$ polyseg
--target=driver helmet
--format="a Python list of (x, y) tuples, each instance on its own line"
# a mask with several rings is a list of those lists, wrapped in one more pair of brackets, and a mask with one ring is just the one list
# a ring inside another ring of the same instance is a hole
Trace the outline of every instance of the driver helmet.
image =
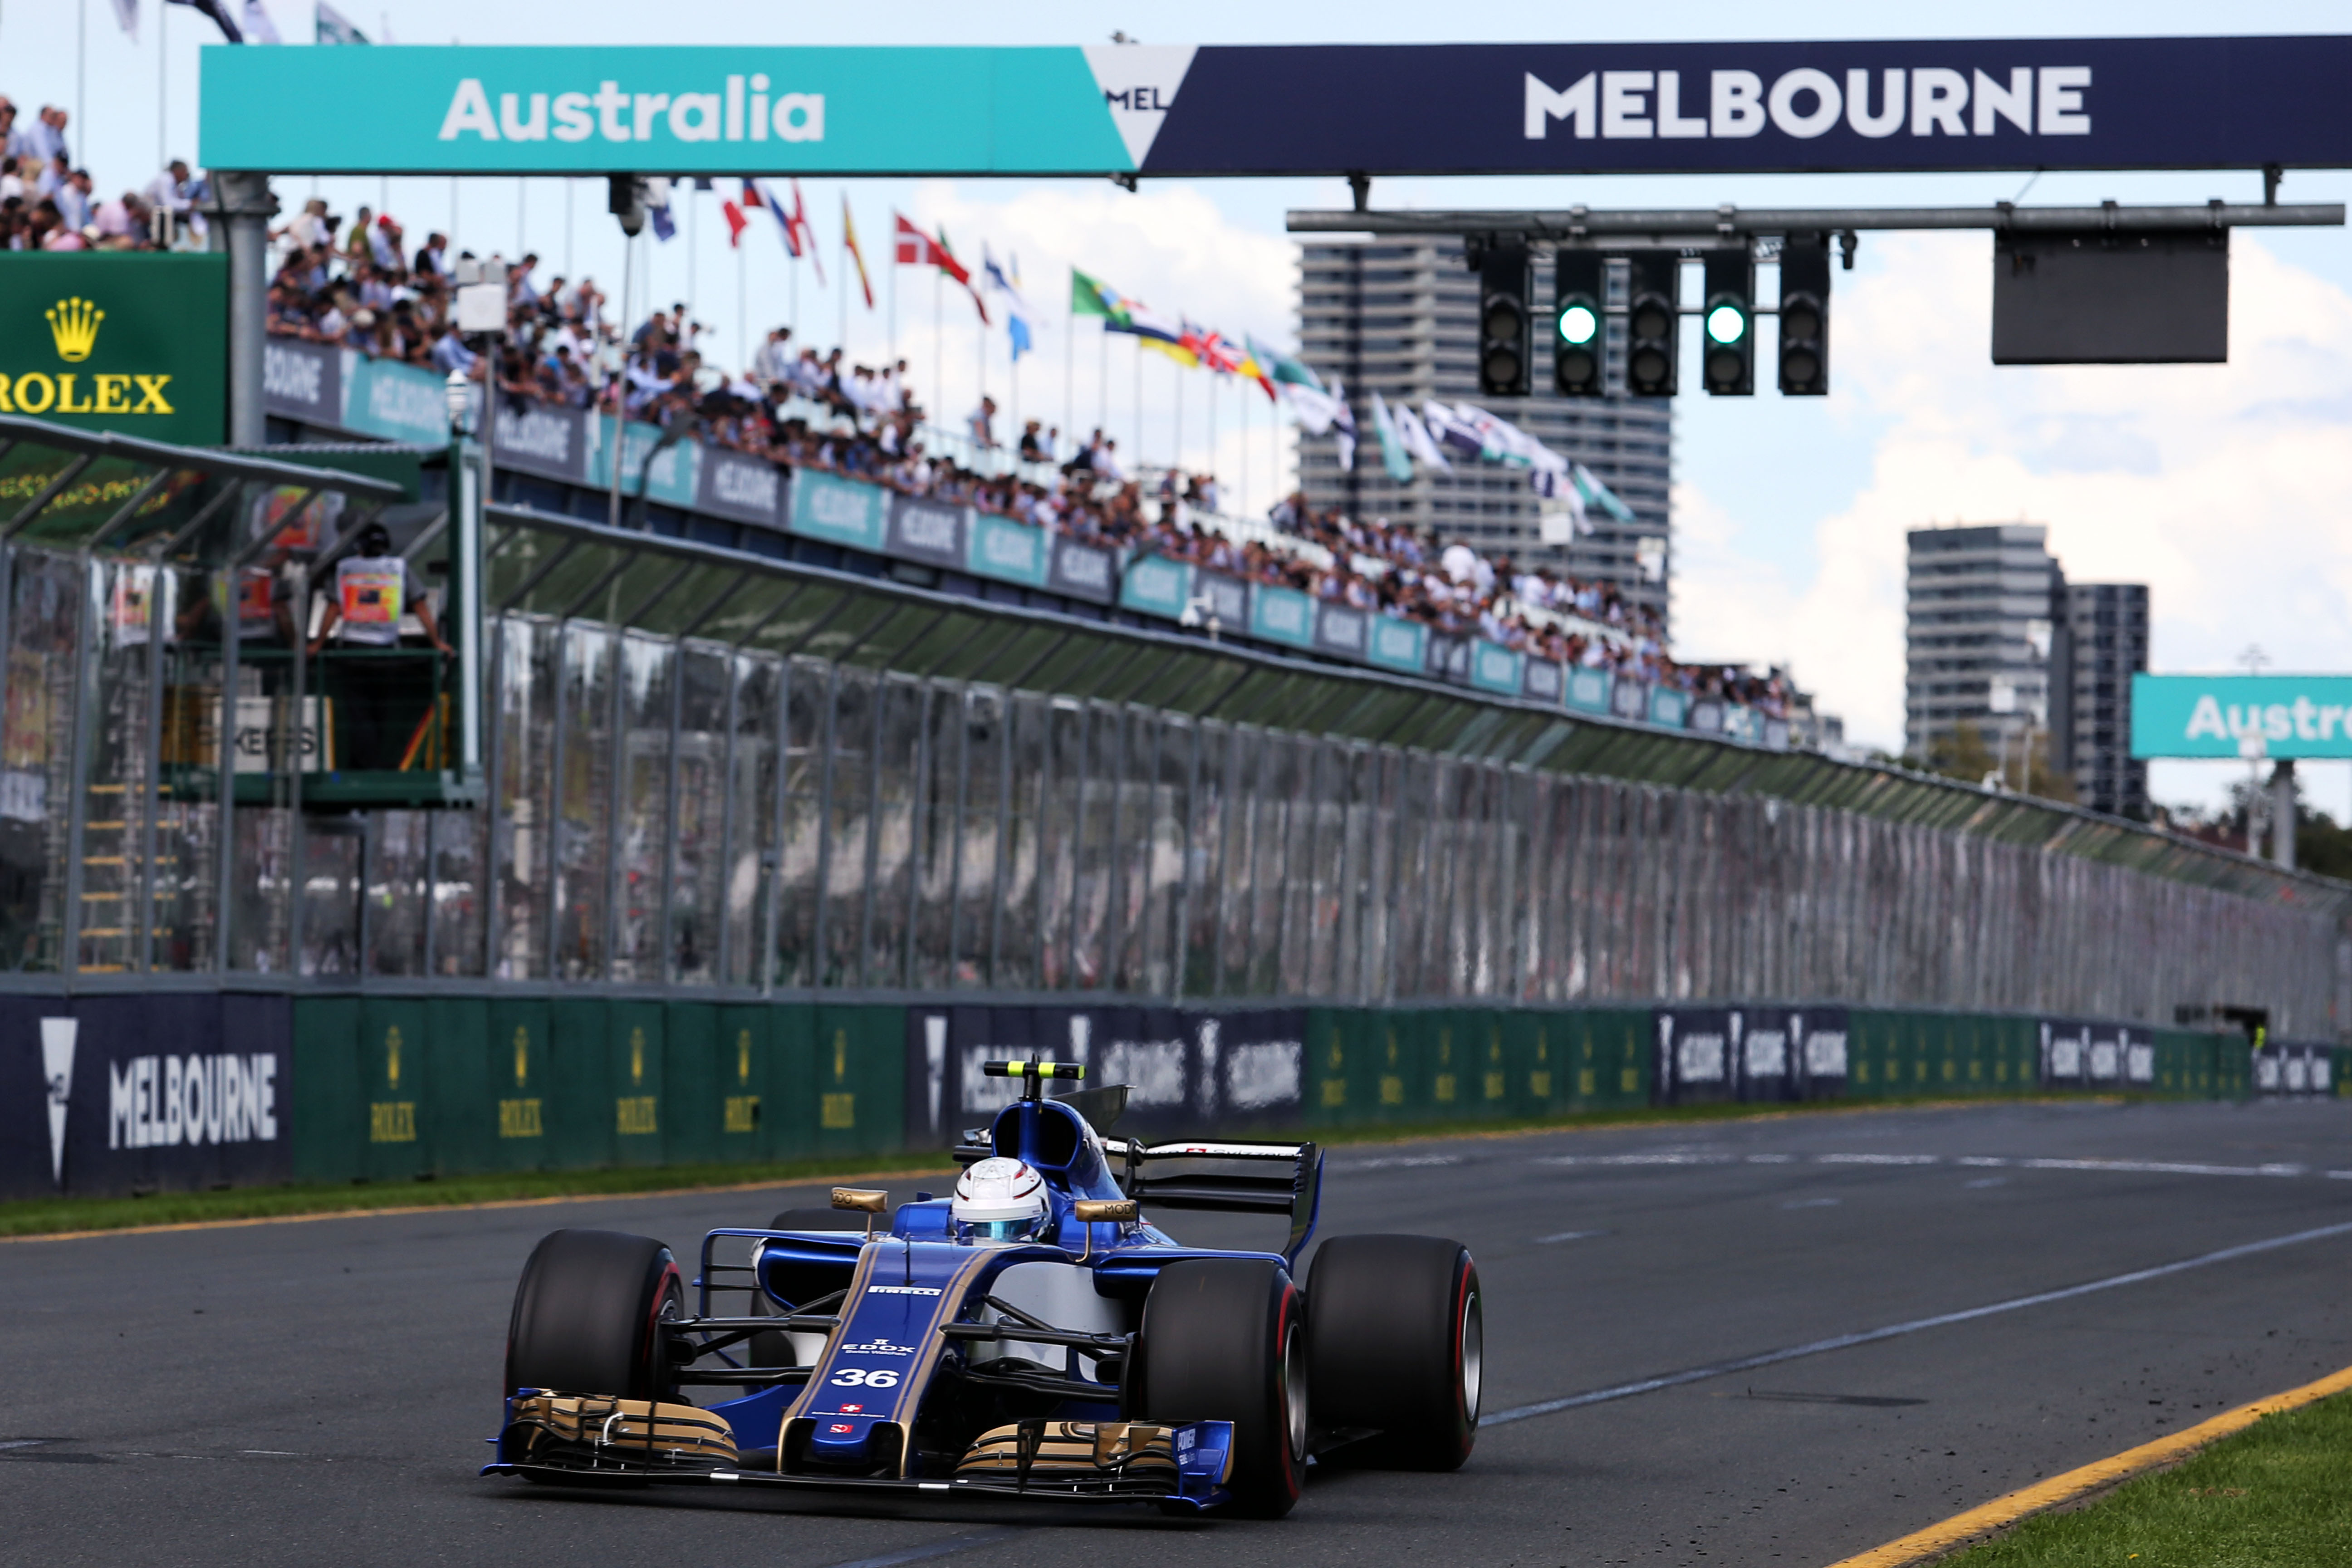
[(961, 1174), (954, 1190), (950, 1212), (957, 1237), (961, 1239), (1003, 1243), (1033, 1238), (1042, 1230), (1048, 1208), (1044, 1181), (1037, 1172), (1017, 1158), (993, 1157), (976, 1162)]

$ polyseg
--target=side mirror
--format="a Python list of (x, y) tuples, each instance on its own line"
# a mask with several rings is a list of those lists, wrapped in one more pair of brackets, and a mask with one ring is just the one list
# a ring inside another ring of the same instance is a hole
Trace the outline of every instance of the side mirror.
[(838, 1187), (832, 1190), (831, 1206), (835, 1209), (865, 1213), (867, 1216), (866, 1234), (870, 1237), (873, 1233), (873, 1215), (886, 1213), (888, 1206), (888, 1193), (884, 1190), (860, 1189)]
[(1085, 1248), (1082, 1252), (1081, 1262), (1091, 1257), (1092, 1224), (1105, 1222), (1125, 1224), (1137, 1222), (1139, 1215), (1139, 1204), (1133, 1199), (1109, 1200), (1078, 1199), (1072, 1204), (1073, 1217), (1088, 1226)]

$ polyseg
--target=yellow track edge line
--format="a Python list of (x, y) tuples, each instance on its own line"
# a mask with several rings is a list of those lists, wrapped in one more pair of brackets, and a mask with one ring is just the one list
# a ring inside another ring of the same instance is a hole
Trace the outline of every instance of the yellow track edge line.
[(637, 1199), (652, 1199), (835, 1185), (842, 1183), (940, 1174), (938, 1171), (899, 1169), (611, 1193), (574, 1194), (467, 1203), (391, 1205), (306, 1211), (300, 1213), (33, 1234), (0, 1236), (0, 1245), (60, 1241), (415, 1215), (474, 1212)]
[(1907, 1568), (2022, 1520), (2174, 1461), (2252, 1425), (2263, 1416), (2299, 1407), (2352, 1388), (2352, 1367), (2299, 1387), (2258, 1399), (2186, 1429), (2011, 1492), (1923, 1530), (1832, 1564), (1830, 1568)]

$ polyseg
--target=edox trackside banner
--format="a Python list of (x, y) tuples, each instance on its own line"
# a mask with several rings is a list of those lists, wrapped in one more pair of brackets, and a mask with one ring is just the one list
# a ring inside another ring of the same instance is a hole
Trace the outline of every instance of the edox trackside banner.
[(1691, 44), (1047, 47), (209, 47), (204, 51), (200, 156), (212, 168), (310, 173), (1043, 174), (1244, 174), (1844, 171), (1889, 172), (2031, 167), (2102, 169), (2352, 165), (2352, 37)]

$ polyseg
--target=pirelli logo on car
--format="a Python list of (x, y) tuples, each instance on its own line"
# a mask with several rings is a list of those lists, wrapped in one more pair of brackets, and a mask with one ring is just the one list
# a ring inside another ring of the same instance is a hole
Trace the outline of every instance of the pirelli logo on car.
[(908, 1285), (870, 1285), (866, 1292), (872, 1294), (937, 1297), (942, 1293), (940, 1288)]

